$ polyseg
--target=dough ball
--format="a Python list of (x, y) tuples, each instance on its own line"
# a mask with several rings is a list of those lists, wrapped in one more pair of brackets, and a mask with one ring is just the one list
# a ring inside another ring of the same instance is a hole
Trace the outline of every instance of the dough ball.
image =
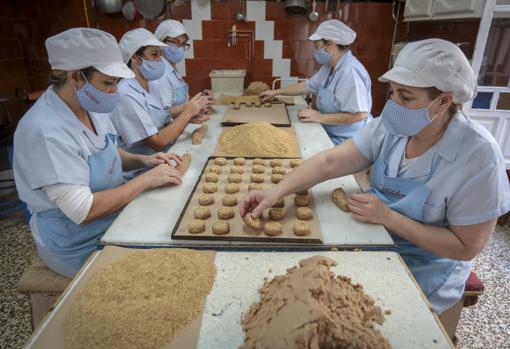
[(240, 188), (239, 184), (234, 183), (230, 183), (225, 186), (225, 192), (228, 194), (234, 194), (238, 192), (239, 192)]
[(274, 174), (280, 174), (285, 175), (286, 173), (286, 169), (283, 167), (273, 167), (272, 172)]
[(280, 174), (273, 174), (271, 177), (271, 179), (272, 183), (277, 184), (284, 178), (284, 175)]
[(214, 161), (215, 164), (221, 166), (225, 166), (227, 163), (227, 159), (223, 157), (217, 157), (219, 158), (215, 158)]
[(215, 193), (217, 190), (217, 185), (214, 183), (205, 183), (204, 185), (203, 183), (202, 189), (203, 193), (208, 194)]
[(270, 166), (273, 167), (281, 167), (283, 165), (283, 161), (280, 159), (272, 159), (270, 162)]
[(188, 224), (188, 229), (189, 233), (194, 234), (198, 234), (203, 232), (204, 230), (205, 232), (205, 222), (201, 220), (197, 219), (195, 219)]
[(210, 209), (206, 207), (199, 207), (194, 210), (194, 218), (199, 219), (206, 219), (210, 217), (211, 215)]
[(211, 205), (213, 204), (215, 200), (213, 195), (200, 195), (198, 199), (200, 205), (207, 206)]
[(283, 208), (285, 206), (285, 202), (283, 198), (274, 203), (272, 207), (275, 208)]
[(225, 206), (236, 206), (238, 202), (237, 197), (234, 195), (232, 195), (228, 194), (230, 195), (225, 195), (222, 200), (222, 204)]
[(255, 102), (254, 105), (256, 107), (261, 107), (261, 103), (259, 102)]
[(246, 161), (245, 158), (238, 157), (233, 160), (234, 165), (239, 166), (244, 166)]
[(218, 235), (224, 235), (229, 233), (230, 231), (230, 227), (229, 222), (225, 221), (216, 221), (212, 226), (212, 228), (213, 234)]
[(252, 168), (252, 173), (257, 174), (264, 174), (265, 172), (265, 167), (262, 165), (254, 165)]
[(263, 183), (265, 179), (265, 175), (263, 174), (252, 174), (251, 177), (251, 182), (256, 183)]
[(306, 207), (299, 207), (298, 209), (297, 207), (296, 214), (297, 218), (301, 219), (302, 220), (308, 220), (313, 218), (313, 212), (310, 208)]
[(256, 230), (260, 230), (261, 228), (262, 223), (260, 218), (252, 218), (254, 217), (250, 214), (252, 213), (246, 213), (244, 217), (243, 218), (244, 223), (249, 227)]
[(296, 236), (302, 236), (309, 235), (311, 232), (311, 228), (309, 223), (301, 221), (298, 221), (294, 223), (293, 227), (293, 231)]
[(218, 218), (220, 219), (227, 220), (233, 218), (235, 214), (233, 208), (229, 207), (222, 207), (218, 209), (217, 214)]
[(266, 103), (264, 103), (264, 107), (269, 108), (272, 106), (272, 103), (268, 102)]
[(241, 176), (244, 172), (244, 171), (243, 167), (239, 166), (233, 166), (231, 169), (231, 174), (241, 174)]
[(234, 174), (230, 174), (228, 177), (228, 182), (231, 183), (240, 183), (242, 180), (242, 175), (240, 174), (236, 173)]
[(236, 110), (240, 110), (241, 108), (240, 104), (237, 104), (237, 103), (233, 105), (233, 109)]
[(309, 205), (308, 204), (310, 203), (310, 196), (308, 195), (296, 195), (294, 201), (296, 206), (300, 207), (304, 207)]
[(266, 165), (266, 161), (262, 159), (258, 158), (255, 158), (252, 163), (254, 164), (252, 165), (260, 165), (264, 166)]
[(264, 233), (269, 236), (274, 236), (279, 235), (283, 233), (282, 226), (282, 224), (278, 222), (267, 222), (264, 226)]
[(269, 218), (272, 220), (276, 220), (274, 221), (280, 220), (284, 218), (286, 213), (284, 208), (273, 208), (269, 209)]
[(221, 174), (222, 172), (222, 168), (220, 166), (214, 165), (210, 167), (209, 166), (208, 172), (212, 172), (217, 174)]
[(217, 183), (219, 179), (218, 174), (213, 172), (209, 172), (205, 174), (205, 181), (208, 183)]
[(262, 185), (258, 183), (251, 183), (248, 185), (248, 189), (249, 191), (256, 190), (263, 190), (263, 185)]
[(294, 159), (290, 160), (290, 165), (293, 169), (294, 168), (302, 164), (303, 160), (301, 159)]

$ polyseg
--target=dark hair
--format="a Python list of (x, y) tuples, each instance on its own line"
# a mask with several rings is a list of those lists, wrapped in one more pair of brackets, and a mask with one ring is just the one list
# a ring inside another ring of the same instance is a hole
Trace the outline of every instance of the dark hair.
[[(133, 56), (137, 56), (142, 57), (144, 53), (147, 46), (143, 46), (141, 47), (135, 52)], [(127, 65), (128, 65), (129, 68), (132, 68), (131, 63), (132, 62), (131, 59), (130, 59)]]
[[(350, 49), (350, 45), (346, 45), (334, 44), (338, 47), (337, 48), (343, 51), (346, 51)], [(326, 44), (330, 41), (329, 40), (323, 39), (322, 40), (324, 44)]]
[[(434, 87), (428, 87), (430, 88), (426, 88), (429, 98), (432, 100), (436, 99), (443, 91), (440, 90)], [(462, 104), (458, 104), (452, 103), (449, 108), (448, 112), (449, 112), (450, 117), (453, 117), (458, 111), (462, 110)]]
[[(54, 85), (54, 86), (57, 90), (63, 86), (66, 83), (67, 79), (67, 72), (68, 71), (56, 69), (58, 70), (53, 70), (50, 72), (49, 79), (50, 84)], [(93, 73), (98, 71), (93, 67), (87, 67), (79, 70), (87, 80), (91, 79)]]

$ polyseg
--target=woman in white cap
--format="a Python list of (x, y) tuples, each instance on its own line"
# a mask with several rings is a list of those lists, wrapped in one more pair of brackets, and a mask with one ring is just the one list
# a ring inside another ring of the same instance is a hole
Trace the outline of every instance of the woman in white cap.
[[(207, 106), (207, 98), (199, 94), (185, 104), (180, 116), (173, 120), (167, 108), (165, 108), (148, 83), (161, 78), (165, 70), (165, 66), (161, 57), (161, 48), (167, 45), (161, 42), (148, 30), (142, 28), (138, 28), (125, 33), (119, 43), (124, 62), (130, 67), (134, 74), (134, 78), (124, 79), (119, 82), (119, 94), (121, 95), (119, 104), (112, 114), (112, 121), (120, 137), (120, 146), (129, 151), (136, 154), (152, 154), (158, 151), (163, 151), (167, 150), (193, 118), (199, 114), (200, 110)], [(124, 177), (129, 179), (141, 173), (143, 169), (125, 172)]]
[(395, 251), (400, 253), (437, 313), (441, 313), (453, 305), (460, 299), (475, 256), (482, 250), (494, 229), (498, 217), (510, 210), (510, 194), (504, 159), (497, 144), (488, 131), (460, 111), (461, 105), (473, 99), (476, 94), (477, 79), (468, 61), (460, 49), (451, 42), (438, 39), (430, 39), (407, 44), (398, 55), (394, 67), (378, 80), (390, 83), (391, 99), (387, 101), (381, 116), (370, 123), (350, 140), (330, 150), (320, 153), (304, 163), (273, 188), (250, 193), (240, 204), (242, 216), (250, 211), (253, 216), (258, 216), (280, 198), (329, 179), (355, 173), (373, 165), (370, 193), (352, 194), (347, 201), (353, 217), (360, 221), (384, 225), (392, 235), (396, 244)]
[(317, 110), (310, 108), (301, 110), (298, 114), (300, 121), (321, 123), (334, 144), (339, 144), (350, 138), (360, 129), (372, 119), (371, 113), (372, 101), (370, 76), (362, 64), (351, 53), (349, 46), (355, 39), (356, 33), (339, 20), (332, 19), (324, 22), (319, 25), (315, 33), (308, 38), (314, 42), (315, 48), (314, 57), (318, 63), (322, 65), (321, 69), (308, 80), (285, 88), (267, 91), (261, 94), (262, 99), (268, 99), (278, 95), (303, 95), (308, 92), (317, 95)]
[[(131, 78), (134, 74), (123, 62), (118, 44), (113, 36), (100, 30), (87, 28), (75, 28), (46, 39), (46, 47), (52, 71), (50, 78), (51, 85), (41, 97), (20, 120), (14, 136), (14, 174), (19, 198), (26, 202), (31, 213), (30, 225), (40, 257), (51, 268), (61, 274), (72, 277), (95, 249), (98, 240), (117, 216), (119, 210), (144, 190), (168, 184), (180, 184), (179, 174), (173, 166), (173, 160), (180, 162), (180, 157), (173, 154), (156, 154), (151, 157), (131, 154), (117, 148), (115, 129), (109, 120), (109, 113), (118, 105), (117, 82), (119, 78)], [(138, 178), (123, 184), (122, 169), (133, 169), (146, 166), (156, 167)]]

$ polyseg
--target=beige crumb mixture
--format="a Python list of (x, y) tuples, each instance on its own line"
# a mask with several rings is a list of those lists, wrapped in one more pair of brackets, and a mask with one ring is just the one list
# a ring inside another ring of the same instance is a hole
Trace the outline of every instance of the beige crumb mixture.
[(224, 131), (219, 141), (219, 151), (230, 154), (234, 154), (237, 156), (272, 156), (279, 157), (294, 156), (294, 149), (298, 148), (297, 142), (295, 138), (287, 132), (266, 122), (258, 122), (254, 123), (249, 123), (230, 128)]
[(208, 252), (183, 249), (149, 249), (144, 251), (128, 255), (98, 271), (80, 293), (73, 304), (65, 324), (65, 347), (74, 348), (160, 348), (168, 344), (179, 330), (186, 327), (201, 314), (204, 302), (214, 282), (216, 271), (213, 260)]

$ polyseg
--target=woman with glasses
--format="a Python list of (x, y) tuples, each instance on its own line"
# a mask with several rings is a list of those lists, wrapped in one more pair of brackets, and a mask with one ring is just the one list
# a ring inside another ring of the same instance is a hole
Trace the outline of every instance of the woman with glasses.
[(301, 110), (298, 114), (300, 121), (321, 123), (332, 141), (336, 145), (350, 138), (373, 118), (370, 113), (372, 105), (370, 76), (364, 67), (351, 53), (349, 46), (355, 39), (356, 33), (339, 20), (327, 20), (319, 25), (315, 33), (308, 38), (314, 42), (315, 48), (314, 57), (317, 62), (322, 65), (321, 69), (308, 80), (282, 89), (266, 91), (260, 95), (264, 100), (269, 99), (277, 95), (303, 95), (309, 92), (317, 96), (317, 110), (309, 108)]
[[(161, 57), (161, 48), (168, 46), (156, 38), (152, 33), (145, 29), (140, 28), (125, 32), (119, 43), (124, 62), (131, 68), (136, 77), (129, 79), (123, 79), (119, 84), (119, 92), (121, 96), (119, 104), (112, 114), (112, 121), (120, 137), (120, 146), (133, 153), (149, 155), (159, 151), (166, 151), (192, 119), (199, 114), (200, 110), (207, 106), (207, 98), (199, 94), (185, 104), (178, 118), (172, 119), (168, 109), (163, 106), (150, 82), (161, 78), (165, 70), (164, 61)], [(125, 172), (124, 177), (129, 179), (141, 173), (143, 168), (135, 171)]]

